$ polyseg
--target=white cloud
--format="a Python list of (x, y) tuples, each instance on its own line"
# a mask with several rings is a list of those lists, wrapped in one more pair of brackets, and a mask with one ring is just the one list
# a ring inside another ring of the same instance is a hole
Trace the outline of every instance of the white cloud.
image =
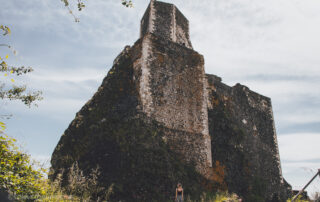
[[(57, 99), (43, 99), (45, 100), (39, 102), (37, 107), (35, 107), (32, 109), (27, 108), (20, 103), (18, 102), (11, 103), (6, 107), (9, 107), (9, 111), (8, 109), (2, 109), (3, 113), (8, 114), (12, 114), (20, 117), (24, 114), (28, 114), (30, 116), (38, 116), (39, 118), (45, 116), (45, 115), (49, 115), (48, 119), (53, 119), (62, 121), (66, 121), (67, 116), (70, 120), (69, 119), (69, 123), (71, 120), (75, 115), (87, 101), (88, 100), (82, 99), (76, 99), (64, 98), (60, 97)], [(13, 119), (17, 119), (14, 115)], [(37, 123), (33, 121), (33, 124)]]
[(320, 162), (320, 148), (318, 142), (319, 144), (320, 138), (320, 133), (300, 133), (296, 134), (289, 134), (278, 136), (278, 139), (280, 154), (282, 161), (301, 161), (314, 160), (318, 161), (319, 164)]
[[(288, 182), (294, 187), (292, 188), (300, 191), (305, 184), (312, 178), (320, 167), (320, 149), (319, 145), (320, 137), (320, 133), (300, 133), (296, 134), (290, 134), (278, 136), (278, 140), (281, 160), (282, 164), (283, 175)], [(315, 192), (320, 190), (320, 178), (316, 178), (316, 180), (309, 186), (307, 190), (309, 195)]]
[(66, 81), (71, 82), (81, 82), (89, 80), (95, 80), (98, 82), (102, 81), (102, 79), (106, 76), (107, 72), (106, 70), (97, 69), (97, 68), (88, 67), (86, 68), (68, 69), (59, 69), (59, 71), (53, 68), (48, 68), (41, 70), (35, 71), (34, 73), (30, 74), (29, 79), (30, 81), (34, 82), (35, 80), (41, 82), (45, 81), (52, 82), (62, 82)]
[[(258, 74), (295, 74), (299, 75), (319, 73), (318, 66), (320, 58), (316, 56), (320, 50), (320, 46), (318, 38), (320, 32), (320, 28), (316, 26), (320, 21), (319, 15), (311, 17), (304, 17), (294, 2), (285, 0), (281, 1), (230, 1), (203, 1), (200, 8), (196, 9), (192, 9), (194, 2), (190, 3), (189, 9), (191, 26), (190, 31), (195, 40), (192, 40), (196, 50), (204, 54), (206, 62), (206, 68), (208, 72), (220, 75), (227, 81), (238, 82), (234, 79), (239, 79), (247, 75)], [(319, 6), (319, 2), (310, 2), (303, 3), (314, 5), (313, 9), (310, 5), (309, 10), (314, 11)]]
[[(307, 183), (316, 173), (318, 168), (320, 168), (320, 162), (312, 162), (299, 161), (295, 162), (282, 162), (282, 166), (283, 174), (284, 177), (292, 187), (295, 190), (301, 190)], [(309, 197), (310, 195), (311, 197), (313, 193), (318, 192), (319, 192), (320, 188), (320, 179), (318, 176), (309, 186), (307, 189)]]

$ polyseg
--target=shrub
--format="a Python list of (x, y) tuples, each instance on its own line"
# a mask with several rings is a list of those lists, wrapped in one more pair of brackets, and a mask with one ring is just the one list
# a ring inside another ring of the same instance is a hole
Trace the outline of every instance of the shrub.
[[(296, 202), (309, 202), (309, 200), (305, 200), (301, 199), (303, 197), (301, 195), (299, 196), (298, 197), (295, 201)], [(287, 199), (287, 202), (291, 202), (294, 197), (293, 197), (289, 199)]]
[[(237, 202), (239, 201), (239, 197), (235, 194), (230, 194), (227, 192), (221, 192), (219, 191), (214, 193), (210, 192), (205, 192), (200, 196), (200, 200), (196, 200), (196, 201), (205, 202)], [(193, 200), (192, 200), (187, 196), (185, 201), (188, 202), (193, 202)]]
[(44, 177), (45, 173), (45, 170), (41, 168), (38, 169), (34, 168), (35, 162), (31, 161), (30, 156), (20, 151), (19, 148), (15, 144), (16, 140), (15, 139), (1, 133), (0, 140), (0, 189), (3, 190), (9, 194), (9, 196), (14, 198), (17, 200), (36, 199), (46, 194), (45, 186), (46, 182)]
[(100, 174), (99, 168), (92, 169), (90, 175), (86, 177), (84, 176), (83, 171), (79, 169), (77, 162), (72, 165), (69, 171), (68, 176), (68, 185), (62, 188), (62, 180), (63, 172), (58, 174), (54, 182), (47, 179), (47, 183), (46, 194), (39, 201), (43, 202), (60, 201), (75, 201), (73, 202), (82, 201), (104, 201), (108, 200), (113, 190), (113, 184), (107, 189), (99, 185), (97, 180)]
[(17, 201), (40, 201), (44, 202), (59, 201), (100, 201), (108, 199), (112, 192), (113, 184), (108, 188), (101, 187), (97, 182), (97, 180), (100, 174), (99, 168), (92, 169), (89, 176), (85, 177), (79, 168), (77, 163), (73, 164), (68, 173), (68, 186), (61, 188), (62, 174), (59, 174), (55, 181), (50, 181), (47, 177), (46, 170), (40, 167), (37, 162), (31, 160), (30, 156), (22, 152), (16, 144), (16, 139), (10, 137), (1, 133), (0, 140), (0, 188), (1, 192), (5, 192), (4, 195), (8, 195), (8, 197)]

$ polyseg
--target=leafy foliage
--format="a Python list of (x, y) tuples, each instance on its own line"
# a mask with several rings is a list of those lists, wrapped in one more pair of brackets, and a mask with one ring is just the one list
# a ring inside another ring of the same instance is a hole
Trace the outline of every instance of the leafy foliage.
[[(9, 57), (9, 55), (6, 55), (3, 59), (0, 55), (0, 73), (4, 74), (0, 76), (3, 76), (0, 81), (0, 99), (5, 100), (5, 99), (14, 100), (20, 100), (26, 105), (30, 107), (32, 103), (33, 103), (37, 100), (41, 100), (42, 98), (41, 96), (42, 92), (40, 91), (26, 92), (27, 88), (26, 85), (20, 85), (20, 86), (12, 84), (16, 81), (12, 78), (10, 79), (12, 85), (8, 85), (8, 83), (5, 78), (7, 78), (11, 75), (20, 76), (31, 72), (34, 70), (30, 67), (25, 67), (23, 66), (19, 67), (9, 66), (6, 61)], [(11, 31), (9, 27), (2, 25), (0, 25), (0, 30), (4, 31), (3, 32), (3, 36), (5, 36), (11, 33)], [(10, 45), (6, 44), (0, 44), (0, 46), (3, 46), (9, 48), (13, 53), (15, 55), (17, 54), (16, 50), (13, 49)], [(0, 134), (2, 134), (6, 127), (4, 122), (0, 122)], [(11, 116), (0, 114), (1, 118), (5, 117), (9, 118)]]
[(133, 7), (133, 5), (132, 0), (122, 0), (122, 5), (123, 5), (127, 7)]
[[(303, 200), (301, 195), (294, 201), (297, 202), (309, 202), (309, 200)], [(288, 198), (287, 202), (291, 202), (292, 201), (294, 197), (293, 197), (289, 199)]]
[[(39, 91), (30, 92), (26, 92), (26, 87), (27, 86), (23, 85), (18, 86), (13, 84), (15, 81), (12, 77), (10, 80), (11, 80), (12, 85), (8, 87), (8, 86), (4, 79), (3, 78), (0, 82), (0, 99), (18, 100), (22, 101), (24, 104), (30, 107), (32, 103), (37, 100), (41, 100), (42, 99), (41, 94), (43, 94)], [(9, 66), (6, 61), (7, 58), (8, 60), (9, 55), (6, 55), (4, 58), (0, 57), (0, 72), (3, 73), (4, 78), (5, 77), (10, 77), (10, 75), (21, 76), (21, 75), (29, 73), (33, 71), (34, 70), (30, 67), (23, 67), (25, 66), (19, 67)], [(0, 25), (0, 29), (4, 32), (3, 35), (7, 35), (11, 33), (11, 31), (8, 26)], [(16, 51), (12, 49), (13, 48), (9, 45), (5, 44), (0, 45), (5, 46), (13, 50), (13, 54), (16, 55)]]
[(26, 92), (26, 87), (25, 85), (21, 86), (17, 86), (13, 85), (11, 89), (5, 90), (5, 84), (1, 84), (0, 87), (0, 98), (3, 99), (16, 100), (20, 100), (26, 105), (30, 107), (31, 105), (34, 101), (42, 99), (42, 98), (40, 95), (42, 94), (41, 91), (31, 92), (26, 93), (28, 94), (24, 94), (25, 90)]
[(2, 25), (0, 25), (0, 29), (4, 31), (3, 35), (6, 35), (11, 33), (11, 29), (10, 31), (9, 27)]
[(0, 137), (0, 188), (7, 191), (13, 197), (18, 200), (22, 200), (27, 198), (31, 198), (35, 199), (42, 196), (46, 193), (44, 186), (43, 186), (46, 182), (44, 179), (45, 170), (41, 168), (36, 170), (34, 167), (34, 162), (31, 161), (30, 156), (20, 151), (18, 147), (15, 144), (16, 140), (7, 136), (3, 134)]
[[(21, 199), (40, 196), (44, 194), (43, 184), (45, 181), (43, 180), (44, 170), (40, 169), (34, 169), (29, 156), (20, 151), (18, 147), (15, 144), (16, 140), (5, 135), (4, 132), (6, 126), (4, 122), (0, 122), (0, 189), (5, 191), (19, 200)], [(26, 93), (26, 86), (19, 86), (13, 85), (10, 87), (6, 87), (6, 82), (2, 79), (0, 82), (0, 99), (20, 100), (29, 107), (36, 100), (40, 100), (41, 91)], [(5, 78), (11, 75), (21, 76), (22, 74), (26, 74), (34, 70), (30, 67), (27, 68), (23, 67), (14, 67), (7, 64), (6, 60), (10, 55), (6, 55), (4, 58), (0, 57), (0, 71)], [(0, 30), (4, 31), (3, 36), (10, 34), (11, 32), (8, 26), (0, 25)], [(0, 44), (11, 49), (13, 48), (6, 44)], [(13, 78), (11, 78), (11, 83), (15, 82)], [(12, 52), (16, 55), (16, 50)]]
[(64, 191), (70, 195), (75, 195), (79, 197), (80, 199), (84, 199), (96, 201), (105, 200), (109, 198), (112, 193), (113, 185), (113, 184), (107, 189), (99, 184), (98, 179), (101, 173), (99, 167), (95, 167), (97, 168), (91, 170), (90, 174), (86, 177), (83, 172), (79, 167), (77, 162), (75, 162), (72, 166), (69, 171), (68, 178), (68, 186), (64, 189), (67, 191)]
[[(74, 18), (75, 22), (80, 22), (80, 20), (74, 13), (70, 7), (70, 1), (68, 0), (61, 0), (64, 4), (68, 11)], [(82, 11), (85, 7), (85, 5), (82, 0), (76, 0), (77, 7), (78, 11)], [(121, 0), (121, 4), (125, 6), (126, 7), (131, 7), (129, 8), (133, 7), (133, 5), (132, 0)]]
[(51, 181), (47, 178), (47, 185), (46, 192), (45, 196), (40, 201), (46, 202), (46, 201), (50, 202), (54, 199), (56, 201), (65, 201), (63, 200), (70, 201), (104, 201), (108, 200), (110, 196), (113, 192), (113, 185), (107, 188), (103, 187), (98, 183), (98, 179), (101, 173), (99, 167), (92, 169), (89, 175), (85, 176), (83, 172), (79, 167), (76, 161), (71, 167), (67, 174), (68, 181), (68, 185), (63, 187), (62, 187), (64, 171), (60, 172), (55, 180)]
[(234, 194), (231, 194), (227, 192), (203, 192), (199, 199), (200, 200), (191, 200), (190, 197), (187, 197), (185, 201), (188, 202), (198, 201), (203, 202), (237, 202), (240, 200), (239, 196), (233, 193)]
[(112, 193), (113, 185), (108, 188), (101, 187), (97, 180), (100, 174), (99, 168), (93, 169), (89, 175), (90, 176), (85, 177), (79, 168), (77, 163), (73, 164), (68, 174), (68, 186), (64, 188), (61, 188), (62, 179), (61, 174), (53, 182), (46, 178), (47, 175), (46, 170), (40, 167), (37, 162), (31, 160), (30, 156), (22, 152), (16, 144), (16, 139), (15, 139), (3, 134), (0, 137), (0, 190), (7, 192), (11, 198), (13, 198), (18, 201), (27, 201), (31, 200), (42, 201), (63, 201), (67, 200), (78, 201), (98, 201), (107, 200)]
[[(16, 140), (4, 134), (6, 127), (5, 122), (0, 122), (0, 190), (6, 192), (17, 200), (36, 199), (40, 197), (46, 193), (45, 188), (46, 181), (44, 177), (46, 171), (42, 168), (38, 169), (34, 169), (35, 162), (31, 161), (30, 156), (20, 151), (19, 148), (15, 144)], [(6, 61), (10, 57), (6, 54), (4, 58), (0, 57), (0, 73), (3, 73), (0, 83), (0, 99), (19, 100), (23, 102), (26, 105), (30, 107), (33, 102), (41, 99), (41, 91), (31, 92), (26, 92), (26, 86), (22, 85), (18, 86), (13, 84), (15, 82), (13, 78), (11, 78), (11, 86), (6, 82), (6, 78), (13, 76), (11, 75), (20, 76), (33, 71), (32, 67), (17, 67), (9, 66)], [(3, 32), (3, 36), (9, 35), (11, 31), (8, 26), (0, 25), (0, 28)], [(8, 48), (12, 51), (14, 55), (17, 53), (10, 45), (4, 44), (0, 44), (0, 45)], [(2, 115), (1, 114), (1, 118), (9, 116)]]

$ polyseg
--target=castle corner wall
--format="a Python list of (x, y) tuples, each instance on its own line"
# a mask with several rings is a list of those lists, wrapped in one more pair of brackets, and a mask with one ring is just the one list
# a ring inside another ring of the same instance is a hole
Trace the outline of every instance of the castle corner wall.
[[(139, 84), (139, 95), (141, 106), (141, 112), (171, 130), (167, 137), (167, 142), (171, 145), (181, 145), (174, 148), (184, 155), (188, 161), (196, 162), (198, 169), (202, 171), (211, 166), (211, 143), (208, 131), (207, 101), (206, 79), (204, 71), (204, 63), (203, 56), (192, 50), (171, 41), (162, 38), (152, 34), (147, 34), (141, 39), (142, 49), (142, 55), (139, 61), (134, 67), (135, 71), (140, 73)], [(194, 137), (184, 135), (180, 133), (192, 134)]]
[(212, 146), (212, 155), (213, 163), (218, 162), (225, 167), (225, 174), (224, 179), (228, 187), (229, 191), (238, 193), (247, 197), (247, 201), (256, 194), (268, 201), (277, 198), (286, 199), (289, 187), (284, 181), (282, 174), (276, 133), (275, 128), (271, 102), (270, 98), (261, 95), (250, 90), (245, 86), (238, 84), (232, 87), (228, 86), (221, 82), (221, 78), (213, 75), (208, 75), (208, 89), (209, 95), (208, 103), (209, 125), (209, 132), (211, 136)]

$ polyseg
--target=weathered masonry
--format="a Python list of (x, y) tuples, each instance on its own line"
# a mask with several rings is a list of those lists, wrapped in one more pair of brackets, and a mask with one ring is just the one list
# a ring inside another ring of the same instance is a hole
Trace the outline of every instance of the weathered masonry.
[[(189, 36), (189, 22), (174, 5), (152, 0), (141, 20), (140, 37), (132, 46), (126, 46), (114, 61), (113, 66), (92, 98), (83, 106), (62, 136), (52, 155), (52, 170), (51, 178), (55, 179), (58, 173), (69, 168), (73, 163), (78, 162), (80, 168), (86, 172), (98, 165), (103, 171), (99, 181), (105, 187), (115, 183), (114, 200), (135, 201), (144, 201), (151, 200), (162, 201), (161, 197), (170, 197), (178, 180), (195, 192), (195, 186), (210, 183), (215, 185), (215, 189), (227, 189), (240, 195), (249, 201), (258, 197), (263, 200), (284, 200), (291, 189), (282, 176), (274, 119), (270, 98), (258, 94), (239, 84), (233, 87), (229, 87), (221, 82), (221, 78), (204, 73), (204, 57), (193, 49)], [(123, 187), (130, 187), (130, 191), (122, 189)], [(149, 183), (156, 187), (152, 189)], [(207, 185), (202, 189), (208, 189)]]
[(196, 162), (198, 170), (205, 175), (207, 167), (211, 167), (211, 143), (208, 128), (207, 101), (206, 79), (204, 69), (204, 57), (193, 50), (190, 42), (188, 21), (174, 5), (155, 1), (152, 0), (141, 21), (141, 57), (135, 62), (133, 67), (136, 72), (142, 72), (138, 79), (139, 85), (139, 94), (141, 102), (141, 111), (151, 118), (171, 129), (188, 132), (191, 136), (186, 136), (179, 133), (170, 133), (163, 138), (178, 151), (184, 155), (187, 161), (192, 161)]

